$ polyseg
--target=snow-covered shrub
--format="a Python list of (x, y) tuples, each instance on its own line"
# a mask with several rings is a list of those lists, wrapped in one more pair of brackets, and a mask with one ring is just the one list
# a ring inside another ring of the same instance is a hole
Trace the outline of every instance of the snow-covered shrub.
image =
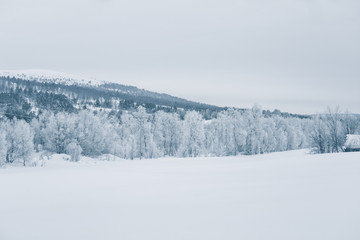
[(27, 165), (31, 167), (44, 167), (46, 164), (46, 160), (44, 159), (38, 158), (40, 159), (33, 159), (29, 162), (28, 163)]
[(82, 149), (79, 144), (76, 143), (76, 142), (72, 142), (68, 144), (66, 148), (66, 153), (70, 155), (71, 157), (71, 161), (78, 162), (80, 160)]

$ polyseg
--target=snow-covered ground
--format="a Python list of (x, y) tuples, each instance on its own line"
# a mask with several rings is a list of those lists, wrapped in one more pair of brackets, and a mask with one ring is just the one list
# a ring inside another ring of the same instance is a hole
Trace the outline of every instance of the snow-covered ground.
[(347, 153), (316, 155), (307, 155), (304, 150), (252, 156), (184, 159), (171, 158), (146, 160), (127, 160), (107, 161), (84, 159), (78, 163), (74, 163), (61, 160), (62, 156), (52, 156), (45, 167), (17, 167), (0, 169), (0, 240), (65, 240), (90, 240), (95, 239), (138, 240), (183, 240), (240, 239), (293, 240), (300, 239), (329, 240), (334, 239), (360, 240), (360, 153)]

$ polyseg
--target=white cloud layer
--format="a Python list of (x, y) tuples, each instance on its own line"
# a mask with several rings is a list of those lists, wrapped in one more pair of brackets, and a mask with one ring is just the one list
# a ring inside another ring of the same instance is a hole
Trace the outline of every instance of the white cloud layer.
[(305, 113), (321, 112), (328, 106), (340, 105), (344, 109), (360, 113), (360, 2), (355, 0), (335, 1), (257, 1), (235, 1), (229, 0), (217, 1), (181, 0), (169, 1), (161, 0), (147, 1), (143, 0), (123, 1), (101, 0), (83, 1), (34, 1), (0, 0), (0, 68), (5, 69), (18, 69), (41, 68), (91, 76), (171, 94), (211, 104), (244, 107), (257, 103), (266, 108)]

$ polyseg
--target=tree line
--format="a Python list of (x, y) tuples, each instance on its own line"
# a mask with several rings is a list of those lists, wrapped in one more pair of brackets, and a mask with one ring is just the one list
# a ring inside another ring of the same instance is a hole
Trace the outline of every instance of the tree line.
[(187, 111), (183, 117), (176, 113), (160, 111), (149, 113), (142, 105), (134, 111), (123, 111), (121, 115), (110, 114), (106, 111), (94, 112), (87, 110), (72, 113), (45, 111), (39, 114), (29, 122), (15, 118), (9, 119), (3, 119), (0, 123), (0, 164), (19, 162), (25, 165), (29, 162), (34, 151), (46, 151), (52, 153), (68, 153), (73, 161), (78, 161), (81, 154), (87, 156), (98, 156), (104, 154), (110, 154), (127, 159), (155, 158), (169, 156), (186, 157), (209, 156), (226, 156), (242, 154), (248, 155), (305, 148), (311, 148), (315, 153), (337, 152), (342, 150), (346, 134), (354, 134), (359, 132), (359, 118), (351, 114), (341, 114), (338, 109), (330, 110), (325, 114), (302, 119), (293, 117), (285, 117), (274, 115), (268, 116), (257, 107), (243, 111), (228, 109), (217, 114), (216, 118), (205, 120), (201, 114), (195, 111)]

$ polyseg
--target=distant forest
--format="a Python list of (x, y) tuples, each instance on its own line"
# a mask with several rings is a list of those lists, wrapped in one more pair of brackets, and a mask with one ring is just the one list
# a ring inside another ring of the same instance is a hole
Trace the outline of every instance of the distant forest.
[[(139, 89), (135, 87), (116, 84), (105, 84), (98, 86), (68, 85), (45, 82), (31, 81), (14, 78), (4, 77), (0, 77), (0, 112), (7, 112), (7, 116), (15, 115), (24, 116), (25, 121), (33, 118), (40, 110), (47, 110), (55, 112), (67, 112), (69, 113), (87, 109), (113, 111), (120, 115), (122, 111), (134, 111), (140, 106), (146, 107), (147, 112), (152, 113), (157, 111), (172, 112), (176, 112), (183, 118), (187, 110), (194, 110), (200, 113), (204, 118), (208, 120), (216, 117), (217, 113), (229, 108), (226, 107), (219, 107), (211, 105), (194, 102), (164, 94), (157, 93)], [(285, 117), (310, 118), (310, 116), (276, 111), (263, 110), (263, 114), (268, 117), (275, 115)], [(246, 109), (236, 109), (244, 111)]]
[(119, 90), (121, 85), (96, 87), (70, 86), (15, 79), (4, 78), (0, 80), (0, 111), (2, 115), (0, 123), (0, 165), (20, 162), (25, 165), (34, 164), (33, 155), (34, 151), (48, 153), (65, 153), (70, 155), (73, 161), (78, 161), (81, 155), (90, 156), (98, 156), (104, 154), (110, 154), (127, 159), (157, 158), (167, 156), (189, 157), (206, 156), (226, 156), (242, 154), (248, 155), (305, 148), (311, 148), (314, 153), (338, 152), (342, 150), (347, 134), (359, 134), (360, 128), (359, 116), (348, 113), (342, 113), (337, 109), (330, 109), (322, 115), (311, 116), (283, 113), (277, 110), (270, 112), (256, 106), (250, 109), (221, 108), (188, 101), (165, 95), (148, 92), (132, 87), (124, 98), (124, 89)]

